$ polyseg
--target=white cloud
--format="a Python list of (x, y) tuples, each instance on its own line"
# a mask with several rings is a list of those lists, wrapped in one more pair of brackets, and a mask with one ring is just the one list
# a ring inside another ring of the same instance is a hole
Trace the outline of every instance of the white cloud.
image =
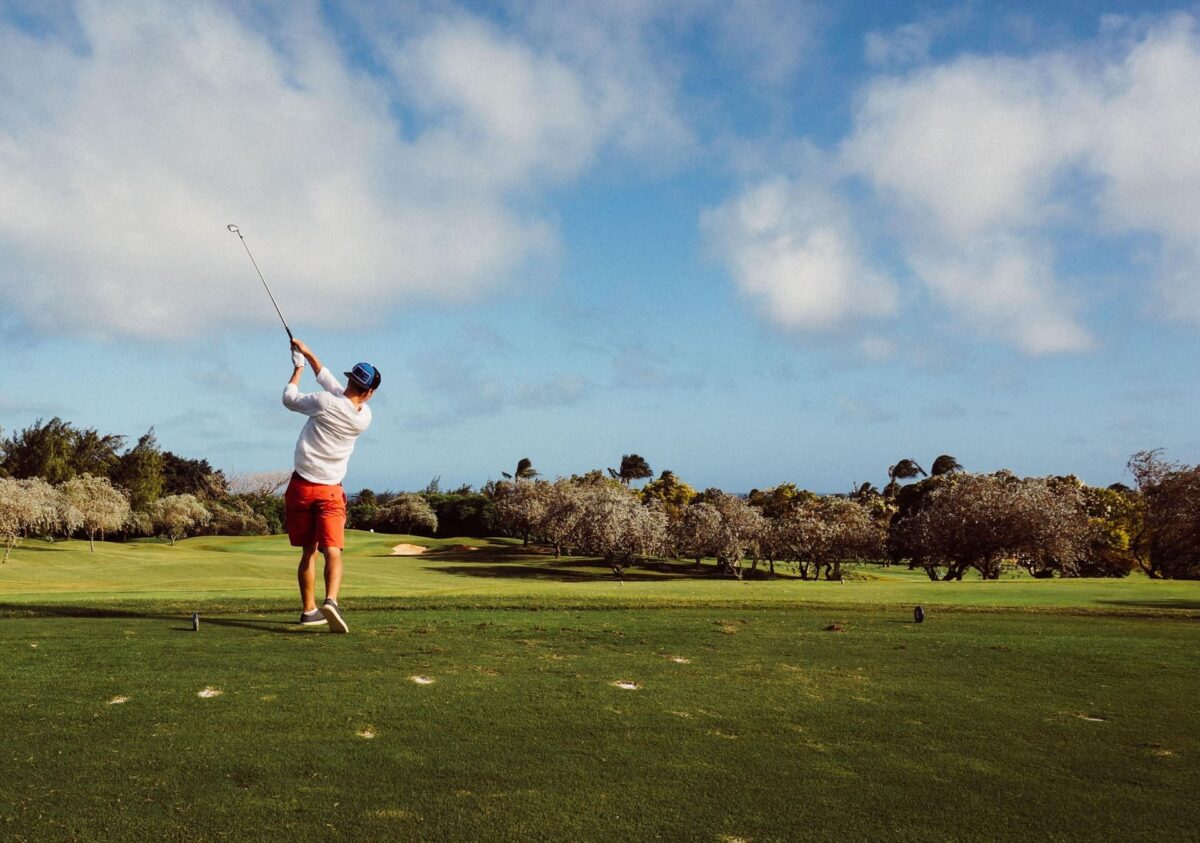
[(870, 31), (864, 37), (865, 56), (869, 64), (878, 65), (899, 65), (917, 63), (927, 58), (933, 39), (932, 33), (926, 25), (919, 23), (911, 23), (900, 26), (890, 32)]
[(893, 213), (908, 264), (943, 304), (977, 330), (1034, 354), (1084, 350), (1094, 343), (1079, 314), (1087, 281), (1061, 275), (1053, 245), (1060, 229), (1073, 227), (1089, 237), (1118, 232), (1149, 233), (1161, 241), (1159, 295), (1173, 315), (1200, 321), (1200, 163), (1192, 140), (1200, 131), (1200, 43), (1193, 18), (1178, 16), (1149, 23), (1105, 21), (1105, 38), (1095, 44), (1023, 58), (965, 56), (943, 65), (873, 80), (864, 91), (856, 111), (854, 130), (841, 149), (846, 168), (866, 179)]
[(784, 328), (810, 332), (836, 329), (858, 320), (890, 316), (897, 308), (897, 291), (892, 281), (873, 269), (860, 250), (846, 207), (828, 187), (816, 179), (776, 177), (750, 185), (728, 202), (703, 214), (702, 227), (711, 251), (726, 265), (739, 289), (758, 302), (765, 317)]
[(1196, 138), (1200, 136), (1200, 36), (1195, 18), (1184, 14), (1153, 25), (1141, 39), (1135, 41), (1124, 58), (1106, 67), (1094, 112), (1096, 123), (1089, 147), (1088, 167), (1102, 179), (1100, 205), (1107, 223), (1119, 231), (1151, 232), (1162, 239), (1159, 298), (1161, 310), (1174, 317), (1200, 322), (1200, 157), (1196, 153)]
[(734, 61), (747, 67), (750, 76), (761, 83), (776, 84), (788, 81), (814, 49), (816, 28), (825, 15), (817, 4), (798, 0), (718, 0), (712, 8), (719, 48)]
[(1020, 237), (999, 235), (994, 237), (979, 237), (967, 242), (959, 241), (951, 248), (941, 252), (931, 248), (913, 250), (909, 259), (913, 268), (946, 305), (978, 333), (1034, 355), (1087, 350), (1093, 345), (1092, 335), (1072, 317), (1073, 307), (1058, 288), (1049, 258)]
[(453, 14), (393, 48), (398, 58), (389, 72), (374, 76), (355, 70), (318, 14), (306, 5), (279, 10), (268, 38), (225, 6), (204, 2), (182, 5), (80, 1), (70, 40), (31, 35), (0, 22), (0, 248), (5, 252), (0, 288), (6, 306), (39, 332), (166, 339), (195, 335), (227, 323), (266, 324), (274, 317), (245, 256), (224, 224), (238, 222), (292, 324), (348, 324), (381, 320), (396, 302), (422, 298), (469, 301), (555, 249), (554, 228), (528, 211), (528, 195), (579, 176), (609, 143), (631, 148), (625, 119), (637, 106), (636, 88), (558, 59), (551, 51), (494, 31), (469, 16)]

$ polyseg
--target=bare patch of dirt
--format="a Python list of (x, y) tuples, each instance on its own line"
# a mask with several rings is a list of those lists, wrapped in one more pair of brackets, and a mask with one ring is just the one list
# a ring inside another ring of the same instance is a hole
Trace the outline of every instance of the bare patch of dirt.
[(824, 628), (825, 631), (838, 632), (842, 632), (846, 631), (846, 625), (842, 623), (838, 622), (834, 622)]

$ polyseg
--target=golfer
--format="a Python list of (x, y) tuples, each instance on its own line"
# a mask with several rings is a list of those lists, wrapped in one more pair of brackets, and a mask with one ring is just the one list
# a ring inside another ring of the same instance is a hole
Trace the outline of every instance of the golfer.
[[(371, 424), (371, 412), (367, 404), (381, 383), (381, 375), (370, 363), (358, 363), (345, 375), (349, 381), (345, 389), (302, 341), (292, 339), (294, 372), (283, 393), (283, 406), (309, 417), (301, 432), (294, 452), (294, 471), (285, 494), (286, 523), (291, 546), (303, 548), (297, 574), (302, 604), (301, 625), (328, 625), (334, 632), (348, 633), (349, 629), (336, 602), (342, 577), (342, 556), (347, 500), (341, 484), (356, 440)], [(315, 600), (315, 562), (318, 551), (324, 554), (325, 601), (318, 610)], [(298, 386), (306, 359), (324, 392), (301, 393)]]

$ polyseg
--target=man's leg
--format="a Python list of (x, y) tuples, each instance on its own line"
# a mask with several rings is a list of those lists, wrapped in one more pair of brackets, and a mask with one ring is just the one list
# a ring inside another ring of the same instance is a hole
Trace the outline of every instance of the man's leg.
[[(298, 571), (298, 581), (303, 607), (303, 611), (308, 612), (316, 609), (315, 594), (315, 561), (318, 551), (316, 543), (303, 546)], [(328, 564), (326, 570), (326, 579), (328, 583)], [(339, 566), (339, 580), (340, 578), (340, 564)]]
[(329, 547), (324, 549), (325, 564), (324, 569), (325, 592), (326, 598), (337, 602), (342, 576), (342, 548)]

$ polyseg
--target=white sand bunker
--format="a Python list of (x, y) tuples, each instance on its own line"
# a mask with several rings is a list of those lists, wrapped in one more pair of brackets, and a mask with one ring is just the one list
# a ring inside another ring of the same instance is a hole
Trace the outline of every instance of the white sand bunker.
[(117, 695), (107, 701), (109, 705), (123, 704), (127, 702), (130, 698), (127, 696), (121, 695)]
[(197, 696), (205, 699), (212, 698), (219, 696), (223, 692), (218, 689), (209, 686), (197, 692)]
[(423, 554), (427, 552), (428, 548), (423, 546), (405, 543), (401, 543), (393, 546), (391, 555), (398, 556), (414, 556)]
[(360, 738), (367, 739), (374, 739), (377, 735), (376, 730), (372, 727), (368, 726), (356, 733)]
[(410, 680), (416, 684), (421, 685), (428, 685), (433, 684), (435, 680), (432, 678), (424, 676), (417, 676), (415, 675), (410, 677)]
[(625, 690), (640, 690), (641, 686), (637, 683), (628, 681), (615, 681), (617, 682), (610, 683), (615, 687)]

